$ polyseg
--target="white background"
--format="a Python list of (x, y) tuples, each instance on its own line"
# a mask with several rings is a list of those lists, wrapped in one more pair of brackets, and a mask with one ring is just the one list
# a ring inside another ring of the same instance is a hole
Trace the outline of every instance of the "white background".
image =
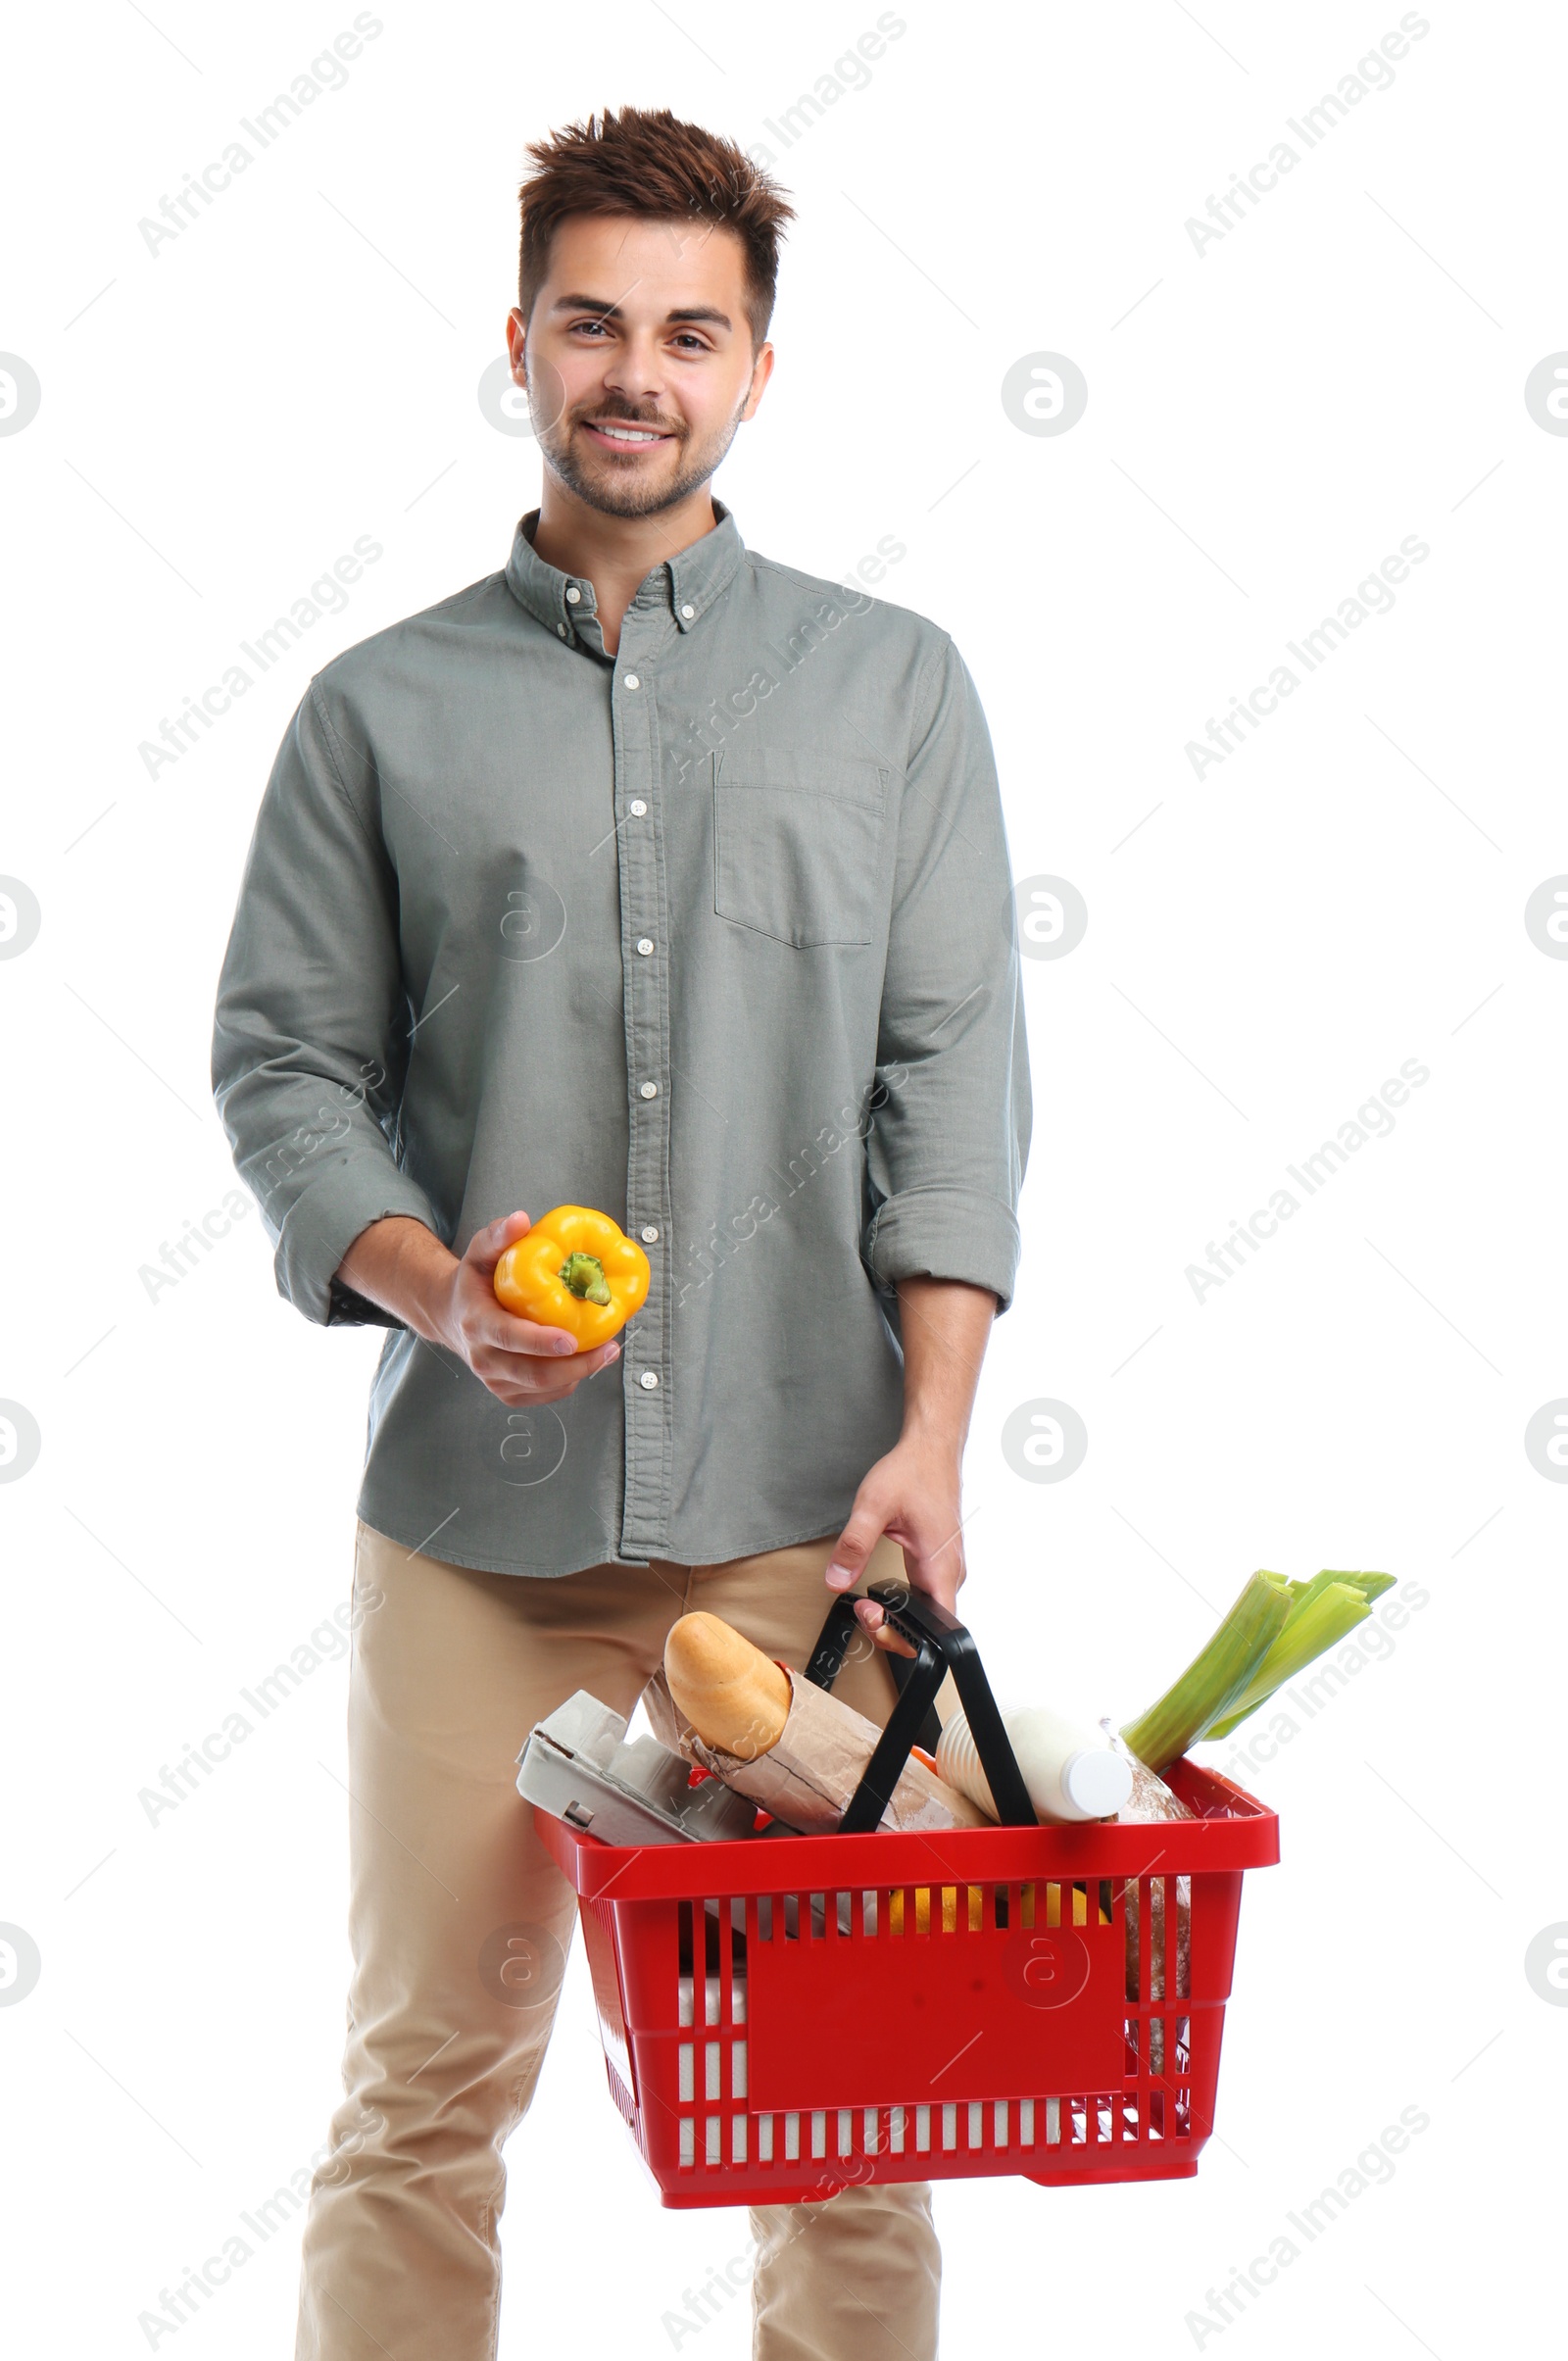
[[(891, 535), (907, 549), (882, 588), (950, 629), (978, 679), (997, 744), (1017, 877), (1065, 876), (1089, 906), (1081, 947), (1026, 966), (1037, 1115), (1019, 1300), (995, 1338), (969, 1448), (970, 1619), (1018, 1691), (1125, 1718), (1177, 1671), (1251, 1568), (1384, 1567), (1428, 1594), (1394, 1647), (1248, 1779), (1282, 1815), (1284, 1863), (1249, 1877), (1215, 2137), (1196, 2183), (1054, 2194), (1007, 2179), (942, 2188), (946, 2350), (1415, 2354), (1448, 2360), (1532, 2342), (1568, 2017), (1530, 1989), (1525, 1944), (1568, 1914), (1559, 1825), (1564, 1491), (1526, 1459), (1525, 1421), (1568, 1389), (1561, 1340), (1562, 964), (1526, 936), (1525, 899), (1567, 865), (1560, 720), (1567, 442), (1527, 414), (1525, 376), (1568, 341), (1560, 233), (1564, 23), (1548, 7), (1435, 7), (1395, 74), (1310, 150), (1286, 128), (1399, 23), (1397, 0), (1281, 9), (1142, 0), (1112, 10), (900, 7), (905, 33), (788, 151), (763, 128), (852, 49), (876, 8), (396, 6), (347, 74), (174, 240), (150, 253), (136, 225), (351, 23), (351, 6), (97, 5), (13, 33), (6, 218), (27, 221), (0, 330), (42, 382), (38, 417), (1, 445), (11, 698), (0, 868), (37, 895), (42, 930), (0, 973), (10, 1118), (2, 1395), (39, 1421), (37, 1465), (3, 1487), (7, 1832), (0, 1913), (41, 1947), (37, 1989), (0, 2015), (16, 2348), (144, 2353), (139, 2316), (312, 2154), (335, 2100), (345, 1975), (344, 1663), (327, 1664), (181, 1808), (150, 1827), (136, 1795), (344, 1599), (374, 1332), (322, 1334), (277, 1300), (256, 1214), (153, 1303), (137, 1271), (235, 1185), (206, 1084), (212, 994), (257, 798), (304, 682), (341, 647), (498, 566), (538, 483), (535, 448), (495, 431), (475, 400), (512, 298), (522, 142), (605, 103), (662, 104), (768, 150), (801, 211), (781, 272), (775, 381), (717, 480), (754, 548), (833, 576)], [(745, 2214), (661, 2212), (608, 2101), (577, 1957), (536, 2109), (512, 2145), (503, 2356), (568, 2343), (580, 2360), (671, 2349), (660, 2316), (746, 2245)], [(137, 749), (363, 534), (385, 556), (196, 747), (150, 778)], [(1185, 2319), (1409, 2105), (1431, 2127), (1244, 2318), (1207, 2336)], [(1198, 1301), (1184, 1273), (1409, 1058), (1431, 1079), (1241, 1271)], [(1238, 751), (1198, 777), (1184, 750), (1409, 535), (1431, 555)], [(159, 2349), (246, 2361), (292, 2351), (298, 2222)], [(1041, 1397), (1080, 1412), (1090, 1449), (1067, 1481), (1024, 1482), (1001, 1453), (1004, 1417)], [(1070, 433), (1026, 435), (1003, 411), (1004, 372), (1038, 351), (1070, 356), (1090, 394)], [(1298, 168), (1201, 253), (1183, 224), (1285, 137)], [(744, 2352), (744, 2299), (680, 2350)]]

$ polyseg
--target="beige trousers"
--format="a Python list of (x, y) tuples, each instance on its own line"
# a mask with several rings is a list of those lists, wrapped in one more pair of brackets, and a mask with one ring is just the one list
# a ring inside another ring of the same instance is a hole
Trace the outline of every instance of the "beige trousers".
[[(732, 1622), (769, 1654), (802, 1668), (826, 1613), (829, 1539), (714, 1566), (598, 1567), (555, 1580), (476, 1572), (411, 1551), (359, 1525), (348, 1722), (353, 1971), (342, 2102), (332, 2120), (333, 2150), (315, 2177), (305, 2232), (297, 2361), (492, 2361), (498, 2348), (504, 2143), (529, 2105), (546, 2047), (576, 1904), (515, 1788), (515, 1758), (530, 1727), (580, 1688), (628, 1716), (661, 1664), (666, 1632), (679, 1614), (701, 1606)], [(854, 2186), (825, 2203), (754, 2209), (754, 2355), (760, 2361), (925, 2361), (937, 2351), (939, 2258), (926, 2185)], [(834, 1691), (880, 1725), (896, 1693), (881, 1654), (851, 1655)], [(543, 1997), (519, 2007), (514, 1989), (519, 1926)], [(901, 1553), (881, 1543), (866, 1577), (903, 1573)], [(654, 1688), (647, 1706), (658, 1735), (670, 1739), (668, 1699)], [(624, 2139), (607, 2094), (600, 2102), (605, 2140)]]

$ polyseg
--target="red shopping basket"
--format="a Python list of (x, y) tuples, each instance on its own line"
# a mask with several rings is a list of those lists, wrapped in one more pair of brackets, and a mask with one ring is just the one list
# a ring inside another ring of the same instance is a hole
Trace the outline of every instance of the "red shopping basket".
[[(881, 1583), (871, 1593), (918, 1650), (879, 1745), (838, 1834), (611, 1847), (536, 1807), (540, 1833), (576, 1890), (612, 2091), (666, 2206), (750, 2205), (827, 2198), (849, 2184), (1015, 2174), (1046, 2185), (1191, 2177), (1212, 2125), (1225, 2005), (1231, 1987), (1243, 1870), (1278, 1860), (1277, 1816), (1226, 1779), (1182, 1759), (1165, 1778), (1198, 1818), (1156, 1824), (1038, 1826), (968, 1633), (932, 1601)], [(946, 1668), (951, 1667), (1004, 1825), (927, 1834), (872, 1833)], [(839, 1601), (807, 1671), (825, 1686), (842, 1660), (849, 1610)]]

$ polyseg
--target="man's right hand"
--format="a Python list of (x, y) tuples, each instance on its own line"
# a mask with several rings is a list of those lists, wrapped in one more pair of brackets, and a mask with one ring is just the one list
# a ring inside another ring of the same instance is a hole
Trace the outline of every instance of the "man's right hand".
[(417, 1219), (390, 1215), (371, 1224), (353, 1244), (337, 1271), (344, 1284), (404, 1321), (415, 1333), (456, 1354), (493, 1395), (510, 1407), (560, 1401), (621, 1354), (618, 1341), (581, 1353), (567, 1330), (536, 1324), (509, 1312), (494, 1295), (493, 1274), (504, 1250), (529, 1231), (530, 1217), (520, 1209), (477, 1232), (460, 1259)]

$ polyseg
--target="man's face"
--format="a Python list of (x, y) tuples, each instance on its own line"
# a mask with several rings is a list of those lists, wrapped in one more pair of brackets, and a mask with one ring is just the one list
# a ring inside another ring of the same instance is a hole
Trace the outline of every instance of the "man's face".
[(709, 479), (721, 461), (740, 422), (754, 415), (773, 364), (770, 344), (754, 355), (745, 304), (744, 248), (736, 232), (711, 223), (576, 215), (564, 220), (553, 239), (549, 270), (526, 324), (514, 309), (508, 329), (514, 378), (527, 389), (533, 428), (548, 467), (586, 505), (605, 514), (641, 517), (668, 509)]

